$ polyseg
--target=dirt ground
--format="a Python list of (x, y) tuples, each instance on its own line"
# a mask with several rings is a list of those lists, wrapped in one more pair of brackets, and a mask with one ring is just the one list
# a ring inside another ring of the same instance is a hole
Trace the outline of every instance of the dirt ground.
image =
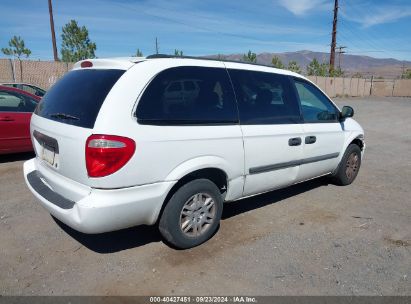
[(365, 129), (367, 149), (359, 175), (352, 186), (340, 187), (330, 184), (323, 178), (310, 181), (289, 188), (226, 204), (220, 229), (210, 241), (194, 249), (182, 251), (172, 249), (163, 243), (155, 227), (140, 227), (99, 235), (84, 235), (56, 222), (39, 204), (23, 183), (22, 164), (33, 155), (1, 156), (0, 161), (0, 295), (7, 295), (407, 295), (411, 295), (411, 123), (411, 99), (401, 98), (336, 100), (339, 105), (352, 105), (355, 110), (355, 117)]

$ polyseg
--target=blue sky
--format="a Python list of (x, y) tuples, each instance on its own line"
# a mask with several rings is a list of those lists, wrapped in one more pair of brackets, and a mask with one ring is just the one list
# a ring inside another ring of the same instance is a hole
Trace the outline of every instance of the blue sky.
[[(147, 55), (154, 53), (154, 41), (157, 36), (161, 53), (174, 53), (175, 48), (183, 50), (185, 55), (194, 55), (245, 53), (250, 49), (256, 53), (267, 52), (282, 52), (302, 50), (329, 51), (331, 35), (333, 0), (255, 0), (251, 1), (235, 0), (176, 0), (172, 1), (158, 0), (53, 0), (54, 17), (59, 55), (61, 42), (61, 29), (70, 19), (74, 19), (89, 29), (89, 36), (97, 45), (96, 55), (100, 57), (127, 56), (134, 55), (138, 47)], [(402, 60), (411, 60), (411, 0), (372, 1), (340, 0), (340, 10), (337, 41), (338, 45), (348, 46), (347, 54), (357, 54), (383, 58), (394, 58)], [(31, 50), (33, 59), (52, 59), (52, 51), (48, 12), (47, 0), (1, 0), (0, 37), (0, 47), (6, 47), (9, 39), (14, 35), (20, 35)]]

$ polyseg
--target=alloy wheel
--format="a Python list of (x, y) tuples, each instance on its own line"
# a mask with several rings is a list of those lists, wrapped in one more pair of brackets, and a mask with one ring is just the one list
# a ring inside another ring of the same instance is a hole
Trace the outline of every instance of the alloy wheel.
[(180, 227), (182, 231), (186, 236), (193, 237), (198, 237), (203, 234), (207, 231), (214, 221), (216, 214), (216, 208), (214, 199), (210, 195), (206, 193), (197, 193), (189, 198), (183, 206), (182, 210), (180, 214)]

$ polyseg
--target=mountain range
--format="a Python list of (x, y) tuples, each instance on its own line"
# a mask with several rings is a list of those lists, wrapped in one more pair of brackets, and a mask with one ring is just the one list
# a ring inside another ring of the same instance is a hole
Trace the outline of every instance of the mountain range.
[[(335, 66), (338, 67), (340, 61), (342, 71), (348, 76), (358, 73), (365, 77), (376, 76), (374, 77), (396, 78), (401, 76), (404, 68), (411, 68), (411, 61), (402, 61), (391, 58), (376, 58), (368, 56), (352, 55), (342, 54), (340, 58), (337, 52), (335, 62)], [(278, 53), (263, 53), (257, 54), (257, 63), (267, 65), (271, 65), (272, 58), (276, 56), (280, 58), (283, 64), (287, 66), (289, 61), (296, 61), (301, 68), (303, 74), (306, 73), (306, 66), (315, 58), (320, 62), (329, 62), (329, 53), (308, 51), (309, 50), (302, 50), (302, 51)], [(230, 54), (223, 57), (228, 60), (241, 61), (243, 58), (243, 54)], [(209, 57), (215, 58), (219, 56), (217, 55), (206, 56)]]

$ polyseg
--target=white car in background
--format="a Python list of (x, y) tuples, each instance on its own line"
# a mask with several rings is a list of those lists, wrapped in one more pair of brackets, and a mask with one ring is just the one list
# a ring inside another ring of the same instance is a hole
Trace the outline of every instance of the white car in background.
[(198, 96), (200, 88), (199, 87), (199, 81), (194, 79), (180, 79), (182, 80), (173, 81), (167, 84), (167, 87), (165, 88), (163, 98), (165, 99), (163, 103), (163, 110), (167, 113), (176, 109), (179, 107), (182, 109), (185, 107), (189, 106), (191, 102), (196, 100)]
[[(353, 182), (358, 172), (365, 147), (363, 139), (364, 132), (360, 125), (352, 119), (353, 111), (351, 107), (338, 108), (319, 88), (302, 76), (292, 72), (259, 65), (192, 58), (175, 58), (164, 56), (150, 56), (146, 58), (103, 59), (84, 60), (75, 64), (74, 69), (57, 82), (42, 99), (31, 119), (31, 135), (37, 157), (24, 163), (24, 174), (28, 187), (46, 209), (55, 217), (76, 230), (86, 233), (100, 233), (143, 224), (152, 225), (157, 224), (162, 235), (169, 243), (179, 248), (188, 248), (201, 244), (214, 234), (219, 224), (223, 208), (223, 202), (230, 201), (284, 187), (323, 175), (329, 175), (338, 184), (347, 185)], [(168, 105), (170, 85), (183, 82), (194, 78), (197, 94), (187, 95), (185, 101), (176, 107)]]

